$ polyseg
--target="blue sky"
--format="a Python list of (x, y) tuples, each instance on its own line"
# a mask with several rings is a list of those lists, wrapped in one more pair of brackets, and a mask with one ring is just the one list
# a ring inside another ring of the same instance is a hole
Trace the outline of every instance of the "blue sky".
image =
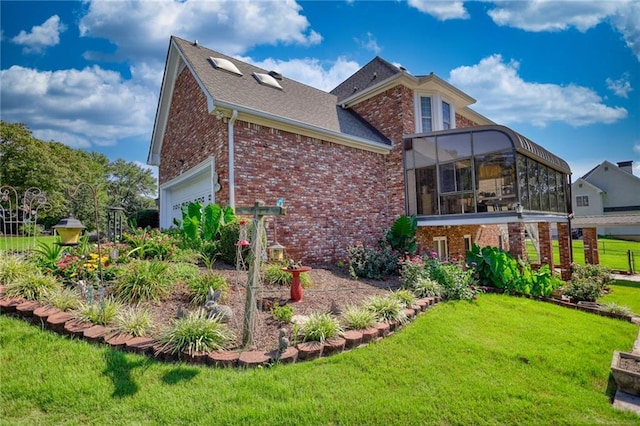
[(170, 35), (176, 35), (268, 69), (276, 69), (288, 77), (328, 91), (378, 55), (418, 76), (433, 72), (476, 99), (473, 109), (498, 123), (509, 126), (567, 160), (572, 167), (574, 180), (605, 159), (613, 162), (633, 160), (636, 175), (640, 175), (640, 1), (369, 1), (172, 1), (0, 1), (1, 34), (0, 65), (0, 117), (7, 122), (24, 122), (39, 139), (59, 141), (74, 147), (102, 152), (112, 159), (146, 162)]

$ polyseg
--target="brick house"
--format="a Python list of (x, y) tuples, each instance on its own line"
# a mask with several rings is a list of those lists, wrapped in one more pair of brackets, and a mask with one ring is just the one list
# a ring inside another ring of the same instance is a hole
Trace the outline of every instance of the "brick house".
[[(414, 76), (378, 56), (329, 93), (305, 85), (273, 71), (267, 71), (174, 36), (170, 43), (148, 159), (148, 164), (159, 165), (160, 226), (167, 229), (180, 214), (180, 206), (191, 201), (212, 202), (235, 207), (252, 205), (258, 198), (271, 206), (284, 197), (288, 215), (267, 226), (271, 244), (275, 227), (278, 241), (286, 247), (289, 256), (320, 265), (346, 258), (347, 247), (359, 241), (373, 246), (392, 222), (402, 214), (415, 214), (419, 220), (418, 239), (422, 250), (435, 249), (443, 256), (461, 253), (473, 242), (483, 245), (502, 245), (523, 258), (525, 229), (533, 223), (538, 233), (541, 259), (552, 263), (550, 226), (557, 226), (559, 238), (567, 240), (569, 233), (567, 214), (570, 209), (568, 164), (511, 129), (498, 125), (469, 108), (476, 100), (435, 75)], [(565, 249), (560, 263), (568, 266), (571, 257)]]

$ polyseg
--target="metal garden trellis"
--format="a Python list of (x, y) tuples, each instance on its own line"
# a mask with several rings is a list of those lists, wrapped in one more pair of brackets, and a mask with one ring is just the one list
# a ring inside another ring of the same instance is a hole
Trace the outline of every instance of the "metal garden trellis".
[(38, 226), (37, 222), (40, 212), (49, 210), (51, 206), (48, 202), (47, 195), (40, 188), (34, 187), (29, 188), (20, 196), (16, 188), (8, 185), (2, 185), (0, 188), (0, 216), (3, 244), (0, 248), (0, 250), (12, 254), (24, 251), (31, 251), (36, 247)]

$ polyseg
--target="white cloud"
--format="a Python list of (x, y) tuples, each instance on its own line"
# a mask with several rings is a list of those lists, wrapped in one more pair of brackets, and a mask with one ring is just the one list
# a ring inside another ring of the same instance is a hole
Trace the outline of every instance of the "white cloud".
[(483, 59), (476, 65), (459, 67), (450, 72), (449, 82), (480, 101), (472, 107), (482, 114), (491, 117), (494, 121), (505, 124), (518, 123), (528, 123), (536, 126), (543, 127), (552, 122), (563, 122), (576, 126), (598, 123), (612, 123), (627, 117), (627, 110), (621, 107), (611, 107), (604, 104), (601, 97), (590, 88), (573, 85), (562, 86), (554, 84), (531, 82), (524, 81), (518, 74), (519, 63), (514, 61), (505, 63), (501, 55), (493, 55)]
[(23, 52), (27, 53), (38, 53), (44, 48), (57, 45), (60, 41), (60, 33), (65, 31), (67, 27), (61, 23), (58, 15), (53, 15), (40, 26), (33, 26), (30, 33), (23, 30), (16, 36), (11, 39), (13, 43), (24, 46)]
[(339, 57), (335, 62), (326, 64), (321, 63), (318, 59), (309, 58), (301, 59), (295, 59), (286, 61), (270, 58), (260, 61), (256, 61), (249, 57), (239, 57), (238, 59), (250, 63), (267, 70), (276, 70), (281, 73), (284, 77), (292, 79), (325, 91), (330, 91), (347, 78), (357, 71), (361, 67), (358, 63)]
[(44, 140), (56, 140), (75, 147), (88, 148), (92, 146), (103, 146), (114, 145), (117, 140), (129, 137), (148, 137), (151, 131), (155, 110), (157, 104), (154, 93), (130, 80), (124, 81), (119, 73), (95, 66), (81, 70), (42, 71), (18, 66), (13, 66), (8, 69), (0, 71), (0, 90), (2, 94), (0, 105), (4, 121), (23, 121), (25, 117), (29, 117), (29, 126), (36, 136)]
[(374, 54), (378, 55), (383, 49), (378, 45), (377, 41), (371, 32), (366, 33), (366, 39), (355, 38), (356, 43), (360, 45), (360, 47), (366, 50), (372, 51)]
[(487, 12), (497, 25), (514, 27), (527, 31), (537, 32), (548, 31), (562, 31), (573, 27), (580, 31), (585, 32), (603, 22), (609, 22), (616, 30), (622, 34), (627, 45), (640, 61), (640, 2), (633, 0), (603, 1), (560, 1), (538, 0), (536, 1), (493, 1), (495, 7)]
[(464, 6), (464, 1), (453, 1), (431, 0), (409, 0), (408, 4), (422, 12), (430, 15), (441, 21), (452, 19), (468, 19), (469, 15)]
[(634, 145), (633, 149), (636, 153), (640, 154), (640, 142), (636, 142)]
[(612, 78), (607, 78), (606, 81), (607, 88), (614, 92), (618, 96), (624, 98), (628, 98), (628, 95), (633, 89), (629, 80), (629, 74), (625, 73), (620, 79), (616, 80), (610, 79)]
[(80, 35), (107, 38), (117, 47), (116, 56), (142, 61), (164, 56), (168, 47), (169, 36), (174, 35), (191, 40), (197, 39), (203, 45), (228, 54), (242, 54), (253, 46), (278, 43), (307, 45), (318, 44), (322, 39), (321, 35), (311, 29), (308, 20), (300, 13), (302, 9), (294, 0), (276, 1), (240, 1), (230, 0), (208, 1), (186, 0), (182, 1), (172, 0), (142, 1), (129, 0), (125, 1), (91, 1), (88, 5), (87, 14), (79, 21)]

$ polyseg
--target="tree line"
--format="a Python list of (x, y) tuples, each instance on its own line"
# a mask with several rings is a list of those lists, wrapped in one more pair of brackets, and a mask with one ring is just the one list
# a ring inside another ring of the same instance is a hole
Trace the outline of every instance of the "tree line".
[(16, 189), (19, 195), (24, 193), (28, 188), (37, 187), (48, 196), (49, 209), (39, 212), (38, 223), (48, 228), (55, 224), (62, 218), (72, 213), (90, 230), (95, 228), (94, 203), (93, 189), (95, 189), (101, 231), (105, 228), (108, 207), (123, 207), (126, 220), (142, 210), (157, 208), (154, 201), (157, 183), (151, 171), (135, 163), (119, 159), (111, 161), (103, 154), (76, 149), (54, 141), (43, 141), (34, 137), (31, 131), (25, 124), (0, 121), (0, 186), (10, 186)]

